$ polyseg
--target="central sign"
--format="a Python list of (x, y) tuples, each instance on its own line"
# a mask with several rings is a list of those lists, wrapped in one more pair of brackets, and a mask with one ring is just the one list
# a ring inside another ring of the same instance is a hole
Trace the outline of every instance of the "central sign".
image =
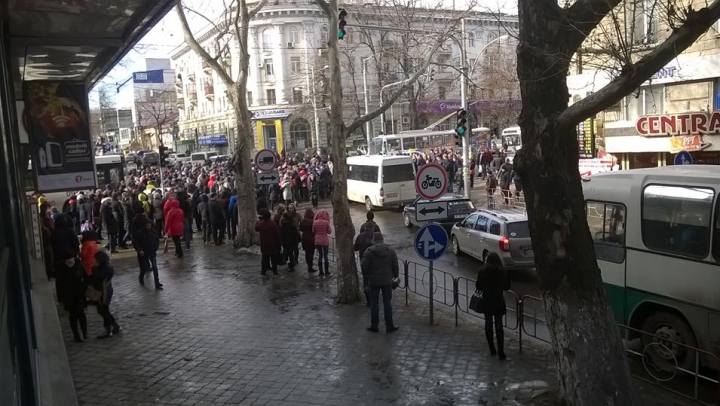
[(711, 113), (707, 112), (701, 112), (647, 116), (640, 117), (636, 122), (636, 130), (639, 135), (646, 136), (667, 136), (716, 134), (720, 134), (720, 111), (715, 111)]

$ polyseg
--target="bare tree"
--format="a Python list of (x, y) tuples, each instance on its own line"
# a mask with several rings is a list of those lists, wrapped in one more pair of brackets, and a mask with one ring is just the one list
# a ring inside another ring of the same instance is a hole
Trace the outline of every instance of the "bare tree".
[[(555, 0), (519, 0), (520, 33), (517, 54), (522, 106), (519, 122), (522, 129), (523, 146), (516, 159), (516, 166), (526, 188), (529, 222), (538, 273), (557, 364), (561, 392), (567, 405), (638, 405), (640, 401), (632, 383), (623, 345), (607, 302), (584, 210), (585, 206), (578, 169), (579, 154), (576, 129), (578, 123), (612, 106), (631, 93), (680, 53), (692, 45), (720, 16), (720, 0), (715, 0), (707, 7), (704, 2), (660, 0), (654, 2), (610, 0), (577, 0), (562, 8)], [(601, 49), (598, 55), (611, 56), (602, 63), (616, 75), (605, 87), (570, 106), (566, 80), (572, 56), (585, 48)], [(665, 17), (657, 26), (638, 29), (636, 22), (654, 12)], [(658, 6), (654, 11), (646, 8), (651, 2)]]
[[(233, 157), (238, 203), (238, 235), (235, 242), (236, 247), (247, 247), (259, 244), (259, 238), (255, 230), (256, 215), (255, 188), (245, 186), (254, 184), (251, 160), (251, 155), (254, 148), (254, 140), (251, 119), (246, 98), (249, 67), (248, 38), (250, 21), (268, 1), (261, 0), (250, 10), (245, 0), (225, 0), (225, 9), (219, 24), (215, 24), (211, 19), (204, 18), (211, 24), (215, 34), (215, 44), (214, 55), (201, 46), (191, 30), (184, 8), (181, 3), (175, 7), (183, 31), (185, 43), (213, 70), (225, 86), (228, 98), (235, 115), (237, 130), (236, 148)], [(229, 49), (233, 45), (238, 51), (237, 71), (233, 72)]]
[(347, 196), (347, 181), (348, 169), (346, 161), (347, 154), (346, 145), (347, 137), (367, 122), (377, 117), (392, 106), (401, 96), (406, 91), (416, 83), (432, 62), (432, 55), (445, 43), (451, 33), (455, 32), (459, 18), (455, 19), (440, 31), (433, 33), (435, 40), (433, 46), (427, 48), (427, 53), (423, 63), (418, 65), (415, 73), (380, 106), (368, 114), (355, 119), (347, 126), (343, 119), (343, 94), (340, 63), (340, 53), (338, 43), (338, 0), (318, 0), (318, 4), (328, 17), (329, 32), (328, 53), (330, 72), (330, 119), (332, 144), (331, 149), (331, 157), (334, 163), (333, 190), (332, 202), (334, 227), (336, 231), (336, 249), (338, 253), (338, 303), (352, 303), (360, 300), (360, 289), (353, 249), (353, 240), (355, 231), (350, 214)]
[(160, 144), (162, 144), (162, 134), (167, 131), (171, 130), (178, 120), (178, 112), (176, 94), (174, 90), (170, 91), (166, 90), (151, 90), (149, 96), (145, 100), (136, 102), (136, 107), (138, 127), (142, 129), (146, 129), (150, 128), (154, 130)]
[(498, 42), (490, 46), (481, 57), (470, 78), (470, 98), (475, 103), (483, 103), (480, 122), (485, 126), (502, 128), (517, 124), (517, 102), (520, 98), (520, 91), (517, 73), (517, 58), (513, 49), (505, 44)]

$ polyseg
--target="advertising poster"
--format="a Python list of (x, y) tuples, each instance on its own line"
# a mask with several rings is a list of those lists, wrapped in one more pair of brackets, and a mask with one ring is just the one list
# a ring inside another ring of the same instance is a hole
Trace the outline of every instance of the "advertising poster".
[(87, 93), (84, 85), (79, 83), (40, 81), (24, 82), (24, 91), (25, 112), (23, 122), (30, 139), (32, 158), (33, 175), (37, 192), (49, 192), (92, 188), (96, 186), (93, 146), (89, 127)]

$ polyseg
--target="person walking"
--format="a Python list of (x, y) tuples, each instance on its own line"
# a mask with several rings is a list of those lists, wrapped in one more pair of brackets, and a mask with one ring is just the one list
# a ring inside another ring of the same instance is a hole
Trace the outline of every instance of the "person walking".
[(314, 213), (312, 209), (309, 208), (305, 210), (304, 217), (300, 223), (299, 229), (302, 234), (302, 247), (305, 253), (305, 257), (308, 273), (315, 273), (317, 270), (313, 268), (315, 248), (315, 235), (313, 231)]
[[(354, 244), (354, 251), (358, 251), (360, 261), (362, 262), (362, 260), (367, 249), (373, 245), (373, 239), (375, 231), (372, 227), (361, 228), (361, 232), (357, 237)], [(369, 308), (370, 306), (370, 291), (368, 282), (368, 278), (363, 275), (363, 291), (365, 295), (366, 299), (366, 303)]]
[(266, 275), (267, 270), (271, 269), (274, 275), (277, 275), (277, 264), (281, 246), (281, 239), (279, 226), (275, 222), (271, 220), (269, 211), (263, 210), (261, 214), (261, 218), (256, 224), (255, 230), (259, 233), (261, 253), (261, 275)]
[(175, 254), (178, 258), (182, 258), (184, 255), (180, 239), (183, 235), (184, 231), (184, 226), (185, 216), (183, 212), (180, 208), (180, 204), (178, 200), (172, 200), (165, 218), (165, 232), (169, 238), (171, 238), (175, 246)]
[(368, 211), (366, 215), (366, 217), (367, 221), (361, 225), (360, 230), (360, 234), (361, 234), (367, 229), (369, 229), (373, 232), (379, 232), (381, 231), (374, 219), (375, 216), (373, 211)]
[(144, 279), (146, 274), (152, 270), (154, 278), (154, 285), (156, 290), (162, 290), (164, 286), (160, 283), (157, 262), (157, 252), (159, 248), (159, 238), (154, 228), (153, 223), (149, 220), (144, 219), (142, 226), (135, 230), (133, 234), (133, 245), (136, 251), (140, 269), (139, 280), (140, 285), (144, 287)]
[(110, 250), (111, 253), (119, 253), (116, 249), (118, 242), (117, 237), (119, 232), (119, 228), (116, 216), (112, 208), (112, 200), (110, 197), (102, 198), (101, 209), (100, 211), (102, 220), (102, 224), (108, 236), (108, 243), (106, 247)]
[(114, 269), (110, 263), (110, 258), (107, 253), (103, 251), (99, 251), (95, 256), (95, 265), (92, 276), (90, 279), (90, 284), (102, 293), (97, 305), (97, 313), (103, 318), (104, 332), (96, 338), (101, 339), (111, 338), (113, 334), (117, 334), (122, 330), (114, 317), (111, 313), (109, 307), (112, 299), (113, 293), (112, 279), (114, 275)]
[(203, 193), (200, 197), (200, 202), (197, 209), (199, 215), (201, 219), (201, 228), (203, 236), (203, 241), (204, 245), (208, 245), (212, 240), (212, 229), (210, 220), (209, 205), (209, 200), (207, 194)]
[(229, 202), (228, 207), (228, 219), (229, 229), (228, 238), (234, 241), (237, 235), (237, 223), (238, 219), (237, 214), (237, 190), (233, 188)]
[(286, 206), (293, 202), (293, 190), (292, 177), (288, 172), (285, 176), (280, 185), (282, 193), (282, 198)]
[(156, 230), (158, 230), (159, 237), (163, 238), (164, 234), (164, 213), (163, 208), (165, 200), (159, 190), (153, 190), (153, 198), (152, 202), (153, 210), (152, 210), (155, 223)]
[(182, 211), (184, 215), (183, 224), (183, 238), (185, 245), (185, 250), (191, 250), (191, 244), (193, 232), (192, 229), (193, 212), (192, 208), (192, 204), (189, 197), (186, 192), (182, 192), (178, 194), (178, 200)]
[(95, 261), (94, 256), (98, 251), (97, 238), (97, 234), (93, 231), (86, 231), (81, 234), (81, 246), (79, 256), (84, 267), (87, 275), (92, 275), (92, 271)]
[(85, 291), (87, 287), (88, 276), (81, 262), (77, 260), (77, 257), (71, 253), (63, 253), (59, 259), (62, 261), (61, 265), (55, 267), (56, 271), (57, 289), (58, 300), (63, 304), (65, 309), (69, 314), (69, 320), (74, 342), (83, 342), (83, 340), (88, 338), (87, 327), (87, 321), (85, 313), (86, 302), (85, 295)]
[(224, 240), (226, 227), (225, 220), (225, 211), (221, 202), (217, 194), (213, 193), (210, 197), (210, 201), (208, 203), (209, 219), (211, 224), (212, 230), (213, 241), (215, 245), (220, 245), (224, 244)]
[(395, 252), (389, 245), (384, 242), (384, 238), (380, 232), (374, 232), (373, 237), (373, 245), (365, 251), (361, 263), (361, 267), (363, 278), (368, 280), (370, 294), (371, 324), (366, 330), (373, 332), (378, 332), (379, 314), (379, 300), (380, 292), (382, 292), (384, 311), (384, 316), (387, 333), (396, 331), (399, 327), (394, 324), (392, 316), (392, 306), (391, 304), (393, 279), (399, 278), (399, 269), (397, 256)]
[(329, 220), (329, 213), (323, 209), (316, 214), (313, 224), (313, 230), (315, 242), (315, 245), (319, 255), (318, 261), (319, 275), (330, 275), (328, 254), (329, 250), (329, 236), (332, 232)]
[[(296, 220), (291, 211), (287, 211), (282, 217), (280, 227), (280, 232), (283, 248), (283, 252), (286, 257), (286, 261), (288, 265), (287, 272), (294, 272), (294, 268), (298, 261), (299, 252), (298, 245), (300, 241), (300, 236)], [(294, 210), (294, 206), (291, 205), (293, 210)]]
[[(504, 297), (504, 291), (511, 289), (511, 283), (507, 273), (498, 254), (492, 251), (488, 256), (485, 263), (480, 269), (478, 273), (476, 285), (477, 290), (483, 292), (483, 296), (481, 309), (485, 319), (485, 333), (491, 355), (494, 356), (497, 354), (500, 360), (505, 360), (503, 329), (503, 317), (506, 313), (506, 305)], [(497, 347), (494, 345), (493, 338), (493, 329), (497, 340)]]

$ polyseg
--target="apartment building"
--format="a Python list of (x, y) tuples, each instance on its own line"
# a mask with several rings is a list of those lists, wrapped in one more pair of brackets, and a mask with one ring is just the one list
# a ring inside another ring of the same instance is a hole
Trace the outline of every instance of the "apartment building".
[[(628, 169), (672, 165), (675, 155), (682, 150), (689, 152), (695, 162), (720, 165), (720, 120), (717, 110), (720, 110), (720, 71), (717, 67), (720, 62), (720, 37), (716, 26), (704, 35), (686, 51), (680, 54), (634, 92), (612, 107), (601, 113), (594, 119), (581, 124), (578, 135), (587, 152), (593, 155), (608, 153), (617, 157), (622, 169)], [(667, 28), (668, 15), (664, 15), (661, 7), (653, 8), (651, 0), (640, 0), (629, 7), (634, 7), (635, 17), (631, 19), (633, 8), (627, 10), (626, 38), (636, 51), (636, 59), (648, 51), (670, 34)], [(572, 74), (567, 78), (572, 103), (600, 89), (612, 79), (612, 69), (583, 69), (583, 66), (602, 66), (604, 62), (596, 55), (576, 56)], [(605, 61), (611, 60), (607, 54)]]
[[(313, 1), (277, 0), (265, 6), (251, 22), (249, 37), (250, 68), (246, 98), (253, 115), (255, 147), (294, 151), (328, 147), (329, 143), (327, 47), (328, 33), (327, 18)], [(366, 96), (370, 112), (380, 105), (381, 90), (386, 101), (398, 86), (393, 85), (412, 75), (421, 64), (438, 31), (452, 24), (459, 14), (448, 10), (420, 10), (409, 16), (399, 9), (359, 4), (347, 4), (348, 35), (340, 42), (344, 107), (347, 122), (364, 114)], [(181, 45), (170, 54), (177, 74), (176, 88), (180, 115), (180, 139), (198, 141), (205, 137), (226, 138), (231, 147), (237, 134), (234, 116), (222, 82), (212, 68), (186, 45)], [(460, 105), (459, 68), (460, 47), (456, 40), (448, 38), (442, 48), (432, 56), (436, 63), (421, 80), (410, 96), (402, 97), (384, 116), (384, 125), (377, 119), (370, 124), (371, 134), (398, 132), (425, 127), (454, 112)], [(488, 43), (513, 47), (503, 36), (517, 31), (517, 17), (475, 13), (466, 18), (466, 42), (470, 64), (478, 62), (473, 74), (479, 77), (483, 72), (481, 61)], [(518, 92), (482, 88), (479, 78), (471, 88), (471, 110), (479, 116), (494, 110), (517, 110)], [(216, 54), (216, 29), (209, 27), (197, 35), (199, 41), (212, 55)], [(233, 73), (237, 74), (237, 45), (233, 43), (218, 61)], [(356, 25), (397, 27), (399, 18), (407, 22), (407, 31), (377, 30), (362, 28)], [(364, 143), (366, 129), (364, 125), (350, 140), (355, 144)], [(204, 145), (203, 149), (216, 149), (220, 146)], [(483, 96), (488, 97), (493, 90), (493, 98), (479, 100)]]

